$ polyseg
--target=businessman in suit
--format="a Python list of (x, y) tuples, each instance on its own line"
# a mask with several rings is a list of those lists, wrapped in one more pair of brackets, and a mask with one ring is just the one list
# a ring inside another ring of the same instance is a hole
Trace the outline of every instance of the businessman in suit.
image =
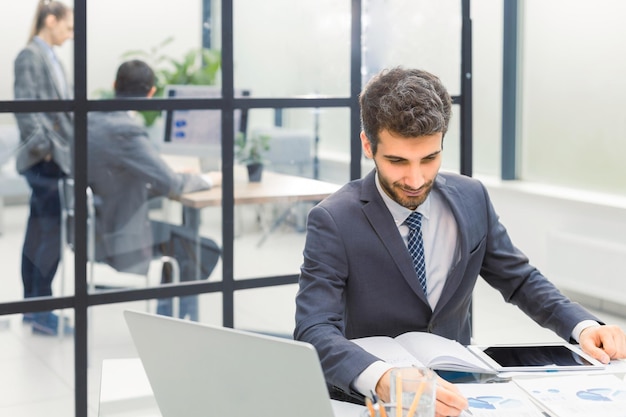
[[(367, 394), (374, 389), (382, 399), (389, 400), (389, 375), (391, 366), (352, 343), (348, 339), (379, 335), (395, 336), (408, 331), (431, 332), (469, 345), (471, 336), (470, 303), (473, 289), (479, 275), (539, 324), (551, 329), (567, 341), (579, 342), (583, 350), (605, 363), (611, 358), (626, 358), (626, 337), (620, 328), (607, 325), (559, 292), (512, 243), (491, 204), (485, 187), (475, 179), (451, 173), (440, 173), (444, 138), (451, 115), (451, 98), (438, 78), (422, 70), (395, 68), (380, 73), (369, 82), (360, 96), (362, 131), (360, 137), (364, 154), (374, 160), (376, 168), (362, 179), (352, 181), (312, 209), (308, 217), (307, 234), (296, 302), (295, 339), (312, 343), (317, 349), (332, 395), (338, 392)], [(436, 416), (458, 416), (468, 403), (453, 385), (441, 379), (437, 391)], [(421, 219), (421, 229), (413, 233), (405, 222), (415, 211)], [(412, 239), (421, 241), (423, 256), (416, 261), (409, 252)], [(425, 275), (415, 265), (425, 267)], [(426, 278), (423, 287), (419, 277)]]
[[(93, 112), (88, 115), (88, 182), (98, 200), (96, 207), (96, 260), (109, 264), (119, 271), (145, 275), (154, 256), (167, 255), (175, 257), (180, 265), (181, 281), (196, 279), (196, 242), (189, 230), (184, 227), (149, 219), (149, 199), (161, 196), (176, 200), (184, 193), (206, 189), (221, 185), (221, 172), (211, 172), (203, 174), (176, 173), (165, 162), (149, 139), (146, 129), (137, 118), (125, 111)], [(150, 98), (156, 90), (154, 72), (144, 61), (132, 60), (119, 65), (114, 86), (116, 98)], [(201, 277), (207, 278), (217, 263), (221, 251), (213, 241), (207, 238), (201, 238)], [(181, 298), (180, 316), (197, 320), (197, 296)], [(171, 315), (171, 300), (159, 300), (159, 313)], [(167, 283), (171, 278), (167, 270), (162, 280)]]
[[(58, 179), (71, 175), (71, 150), (74, 135), (72, 114), (65, 112), (15, 113), (20, 133), (21, 142), (16, 157), (16, 169), (26, 180), (31, 188), (30, 211), (23, 248), (21, 269), (24, 288), (24, 297), (50, 296), (53, 292), (51, 287), (60, 259), (60, 205), (58, 193)], [(34, 20), (33, 29), (28, 44), (18, 55), (14, 63), (15, 76), (14, 95), (16, 100), (59, 100), (71, 98), (71, 89), (64, 70), (53, 49), (73, 37), (73, 11), (61, 2), (41, 0), (38, 5)], [(23, 321), (32, 324), (32, 330), (34, 334), (53, 335), (57, 333), (58, 317), (51, 312), (25, 313)], [(71, 333), (71, 328), (65, 328), (65, 334)]]

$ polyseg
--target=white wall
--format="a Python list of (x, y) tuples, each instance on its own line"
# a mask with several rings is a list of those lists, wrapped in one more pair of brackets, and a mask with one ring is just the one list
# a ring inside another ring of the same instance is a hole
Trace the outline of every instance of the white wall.
[(522, 179), (547, 182), (572, 187), (616, 193), (626, 197), (626, 178), (623, 159), (626, 153), (626, 105), (623, 100), (626, 93), (626, 60), (623, 53), (626, 30), (626, 2), (619, 0), (547, 0), (539, 1), (530, 0), (523, 2), (524, 30), (523, 57), (521, 64), (523, 112), (522, 117), (522, 142), (523, 148)]
[[(87, 56), (88, 64), (87, 73), (88, 95), (99, 89), (111, 89), (118, 65), (124, 60), (121, 55), (132, 50), (149, 51), (171, 35), (175, 40), (160, 52), (179, 59), (190, 49), (200, 47), (202, 30), (201, 15), (201, 0), (179, 0), (175, 7), (167, 6), (165, 2), (150, 0), (92, 0), (87, 2)], [(13, 98), (13, 62), (18, 53), (27, 43), (38, 0), (21, 0), (11, 6), (11, 18), (5, 15), (0, 40), (0, 73), (2, 81), (0, 85), (0, 100), (9, 100)], [(70, 40), (56, 50), (65, 67), (69, 78), (73, 80), (73, 41)], [(63, 2), (71, 6), (73, 2), (66, 0)]]
[[(3, 13), (3, 20), (0, 39), (0, 81), (0, 100), (9, 100), (13, 99), (13, 86), (14, 74), (13, 63), (20, 50), (27, 44), (38, 0), (24, 0), (12, 5), (10, 13)], [(66, 50), (72, 51), (72, 42), (68, 41), (64, 47), (63, 52)], [(58, 52), (61, 59), (67, 64), (65, 53)]]
[(509, 232), (514, 242), (544, 274), (569, 295), (584, 304), (619, 315), (626, 316), (626, 230), (626, 198), (605, 194), (588, 192), (540, 184), (515, 181), (505, 182), (488, 178), (481, 178), (487, 186), (501, 221)]
[(475, 170), (483, 174), (499, 176), (501, 171), (500, 162), (501, 147), (502, 89), (502, 59), (503, 5), (501, 1), (487, 0), (471, 0), (473, 71), (473, 145), (474, 149), (473, 156)]
[[(28, 42), (38, 0), (22, 0), (11, 5), (10, 11), (3, 13), (3, 20), (0, 32), (0, 100), (13, 100), (14, 68), (14, 61), (20, 51)], [(57, 49), (57, 55), (71, 75), (73, 67), (73, 41), (69, 40), (61, 47)], [(0, 113), (0, 124), (14, 124), (15, 120), (12, 114)], [(72, 5), (67, 0), (62, 2)]]
[[(87, 2), (87, 74), (88, 94), (92, 95), (99, 89), (111, 89), (117, 68), (125, 59), (121, 56), (129, 51), (137, 50), (150, 52), (153, 48), (157, 48), (156, 56), (167, 55), (179, 60), (188, 50), (201, 47), (202, 27), (201, 16), (202, 4), (201, 0), (179, 0), (173, 3), (155, 0), (93, 0)], [(171, 36), (175, 40), (162, 49), (158, 49), (158, 45)], [(154, 61), (143, 58), (153, 66), (161, 65)]]

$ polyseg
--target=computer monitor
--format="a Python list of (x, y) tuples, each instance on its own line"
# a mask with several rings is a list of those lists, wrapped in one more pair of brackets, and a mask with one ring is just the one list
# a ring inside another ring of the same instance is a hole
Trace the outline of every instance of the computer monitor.
[[(221, 109), (213, 110), (169, 110), (164, 112), (165, 126), (163, 140), (160, 146), (160, 152), (164, 154), (200, 157), (201, 166), (204, 171), (211, 170), (219, 170), (221, 166)], [(221, 90), (220, 86), (195, 85), (168, 85), (165, 89), (165, 96), (169, 98), (221, 98)], [(235, 133), (245, 130), (246, 115), (240, 110), (236, 110), (234, 116), (234, 125)], [(235, 92), (235, 96), (243, 97), (249, 95), (248, 91), (241, 90)]]
[(274, 126), (275, 127), (257, 128), (250, 128), (250, 136), (259, 135), (266, 135), (270, 137), (270, 145), (269, 150), (264, 153), (264, 157), (268, 162), (267, 168), (272, 171), (287, 174), (313, 178), (314, 148), (314, 134), (312, 130), (300, 129), (296, 129)]

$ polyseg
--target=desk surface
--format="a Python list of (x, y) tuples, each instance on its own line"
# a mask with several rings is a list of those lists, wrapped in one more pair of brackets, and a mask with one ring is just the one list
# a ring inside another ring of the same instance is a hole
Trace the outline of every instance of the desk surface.
[[(103, 361), (102, 366), (99, 411), (98, 417), (162, 417), (152, 391), (141, 362), (139, 358), (130, 358), (126, 359), (108, 359)], [(364, 407), (354, 404), (332, 400), (332, 405), (335, 417), (360, 417)], [(569, 372), (563, 372), (562, 375), (578, 375), (586, 381), (586, 376), (593, 375), (612, 374), (619, 375), (622, 380), (626, 371), (626, 361), (615, 361), (608, 368), (606, 373), (602, 371), (595, 371), (587, 373), (573, 371)], [(547, 376), (554, 376), (554, 373), (515, 373), (518, 378), (535, 378), (542, 375)], [(485, 387), (495, 386), (499, 384), (485, 384)]]
[[(339, 189), (342, 185), (307, 178), (277, 173), (265, 170), (260, 183), (250, 183), (242, 170), (235, 170), (234, 199), (235, 204), (258, 204), (272, 202), (278, 200), (291, 203), (301, 201), (315, 201), (323, 199)], [(180, 200), (182, 204), (188, 207), (199, 209), (206, 207), (221, 205), (222, 197), (222, 190), (220, 186), (213, 189), (184, 194)]]

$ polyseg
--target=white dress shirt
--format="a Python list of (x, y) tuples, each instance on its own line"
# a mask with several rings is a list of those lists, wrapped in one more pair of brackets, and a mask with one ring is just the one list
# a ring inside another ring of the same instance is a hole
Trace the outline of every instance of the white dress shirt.
[[(421, 205), (415, 210), (422, 214), (422, 233), (426, 266), (427, 296), (431, 309), (435, 307), (440, 297), (448, 274), (459, 257), (458, 230), (456, 222), (450, 209), (443, 199), (437, 192), (433, 191)], [(393, 217), (397, 228), (404, 241), (405, 245), (408, 245), (409, 228), (404, 222), (412, 211), (402, 206), (390, 198), (381, 187), (378, 177), (376, 175), (376, 186), (386, 205)]]

